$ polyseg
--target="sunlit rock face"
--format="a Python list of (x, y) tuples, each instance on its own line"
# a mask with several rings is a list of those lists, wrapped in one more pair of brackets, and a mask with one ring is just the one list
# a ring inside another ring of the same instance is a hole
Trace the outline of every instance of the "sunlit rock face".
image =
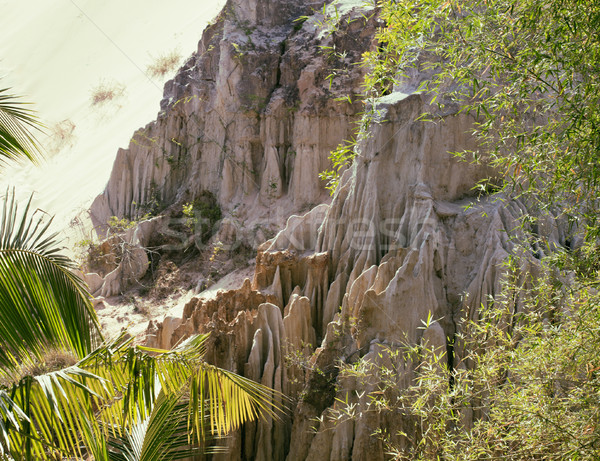
[[(429, 356), (410, 361), (397, 354), (403, 345), (425, 344), (453, 366), (462, 366), (463, 349), (454, 339), (461, 330), (461, 318), (477, 319), (482, 305), (499, 292), (507, 270), (501, 265), (523, 239), (517, 226), (526, 206), (505, 196), (474, 197), (472, 187), (491, 172), (486, 167), (459, 161), (448, 153), (476, 147), (469, 133), (473, 119), (449, 110), (437, 124), (414, 121), (427, 107), (426, 97), (414, 93), (414, 81), (377, 101), (378, 117), (362, 135), (354, 162), (345, 172), (331, 201), (317, 175), (328, 166), (328, 152), (350, 134), (363, 106), (355, 102), (341, 102), (334, 99), (359, 92), (363, 69), (349, 64), (374, 45), (378, 11), (359, 2), (340, 2), (334, 15), (338, 31), (331, 29), (320, 2), (296, 1), (238, 0), (228, 2), (220, 17), (205, 32), (198, 51), (166, 87), (160, 118), (136, 134), (129, 149), (120, 151), (109, 184), (90, 211), (100, 225), (111, 215), (137, 217), (148, 203), (157, 200), (166, 213), (207, 189), (217, 197), (226, 217), (219, 232), (234, 239), (247, 239), (248, 226), (267, 223), (279, 231), (275, 237), (258, 245), (255, 274), (237, 289), (219, 292), (210, 299), (199, 296), (187, 304), (181, 317), (150, 322), (148, 344), (167, 349), (191, 334), (211, 332), (208, 360), (277, 389), (291, 399), (293, 411), (279, 422), (266, 418), (225, 441), (231, 451), (214, 459), (299, 460), (384, 460), (386, 449), (374, 433), (379, 427), (391, 435), (403, 431), (414, 435), (414, 422), (406, 417), (369, 411), (368, 391), (377, 390), (377, 376), (363, 381), (339, 374), (339, 363), (353, 364), (362, 359), (395, 370), (399, 390), (412, 382), (416, 364)], [(565, 243), (562, 229), (550, 223), (541, 230), (549, 242)], [(341, 402), (348, 402), (360, 417), (331, 421)], [(525, 258), (519, 274), (536, 274), (536, 259)], [(328, 55), (326, 50), (335, 45), (342, 55)], [(231, 229), (236, 219), (246, 225)]]
[[(312, 360), (315, 365), (306, 380), (293, 422), (288, 460), (323, 459), (386, 459), (386, 449), (381, 440), (372, 436), (380, 427), (392, 434), (414, 431), (414, 421), (375, 412), (369, 406), (368, 393), (377, 389), (376, 376), (367, 382), (337, 375), (335, 364), (356, 362), (359, 358), (396, 371), (397, 387), (402, 388), (411, 384), (416, 363), (405, 362), (400, 352), (405, 345), (425, 343), (439, 354), (445, 354), (449, 363), (458, 366), (464, 356), (460, 344), (454, 345), (454, 338), (461, 330), (461, 318), (477, 318), (480, 306), (500, 291), (504, 273), (502, 263), (514, 249), (513, 239), (519, 240), (519, 218), (526, 209), (517, 201), (492, 196), (476, 199), (471, 195), (471, 187), (489, 173), (484, 167), (459, 162), (446, 152), (473, 147), (467, 132), (472, 122), (467, 116), (448, 114), (443, 123), (430, 125), (413, 121), (426, 108), (420, 95), (407, 96), (399, 92), (384, 99), (379, 106), (382, 122), (372, 125), (370, 136), (358, 146), (360, 154), (344, 176), (331, 204), (319, 206), (302, 216), (290, 217), (286, 227), (276, 237), (259, 248), (255, 278), (255, 288), (277, 295), (285, 305), (294, 296), (305, 296), (310, 302), (310, 317), (319, 345)], [(347, 402), (360, 417), (339, 419), (340, 402)], [(536, 265), (534, 260), (520, 270), (524, 273), (535, 273)], [(429, 318), (436, 319), (423, 328)], [(556, 231), (551, 238), (561, 239)]]
[[(328, 153), (351, 134), (362, 104), (334, 99), (359, 93), (364, 69), (353, 65), (370, 46), (377, 23), (375, 18), (361, 18), (358, 7), (346, 15), (354, 21), (339, 20), (341, 30), (330, 36), (321, 31), (322, 13), (306, 21), (305, 16), (321, 10), (323, 2), (253, 1), (229, 1), (213, 25), (206, 29), (197, 51), (180, 70), (175, 79), (167, 83), (158, 119), (135, 133), (129, 147), (119, 151), (106, 190), (92, 203), (91, 212), (95, 225), (102, 228), (111, 216), (135, 218), (151, 209), (160, 210), (194, 197), (203, 190), (208, 190), (217, 196), (222, 207), (236, 211), (245, 220), (264, 219), (268, 212), (272, 221), (277, 213), (279, 227), (291, 213), (313, 206), (328, 199), (324, 184), (317, 175), (328, 166)], [(334, 45), (345, 57), (330, 54), (320, 47)], [(332, 67), (340, 69), (336, 76), (330, 75)]]

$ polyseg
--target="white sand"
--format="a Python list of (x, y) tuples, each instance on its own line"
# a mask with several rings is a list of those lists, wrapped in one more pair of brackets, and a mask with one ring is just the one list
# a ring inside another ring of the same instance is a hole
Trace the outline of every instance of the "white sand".
[[(23, 95), (25, 100), (32, 102), (51, 135), (39, 137), (43, 145), (53, 155), (40, 166), (25, 165), (6, 168), (0, 175), (0, 191), (4, 191), (7, 185), (15, 186), (20, 197), (25, 198), (35, 191), (35, 205), (56, 216), (56, 227), (66, 227), (77, 212), (87, 208), (94, 197), (104, 189), (118, 148), (127, 146), (134, 131), (154, 119), (159, 109), (164, 81), (173, 76), (174, 72), (163, 78), (153, 79), (146, 75), (147, 66), (158, 56), (177, 50), (184, 60), (195, 51), (204, 28), (219, 12), (224, 0), (35, 0), (0, 0), (0, 87), (12, 87), (14, 93)], [(91, 91), (102, 82), (124, 90), (123, 95), (100, 107), (91, 105)], [(57, 125), (62, 127), (65, 136), (62, 141)]]

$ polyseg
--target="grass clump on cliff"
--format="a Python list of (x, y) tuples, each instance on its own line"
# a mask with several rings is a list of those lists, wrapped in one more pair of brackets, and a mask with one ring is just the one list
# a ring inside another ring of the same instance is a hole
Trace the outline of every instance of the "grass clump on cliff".
[(160, 55), (154, 59), (152, 63), (147, 66), (147, 72), (151, 77), (156, 78), (161, 78), (165, 76), (169, 73), (177, 69), (182, 59), (181, 55), (177, 50), (172, 50), (171, 52), (164, 54)]

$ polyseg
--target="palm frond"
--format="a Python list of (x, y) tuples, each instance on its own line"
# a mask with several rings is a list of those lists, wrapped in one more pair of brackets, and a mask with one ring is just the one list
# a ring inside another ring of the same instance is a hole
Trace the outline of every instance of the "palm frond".
[(6, 194), (0, 224), (0, 342), (0, 367), (5, 371), (13, 371), (32, 358), (41, 360), (48, 347), (57, 347), (73, 351), (81, 358), (90, 353), (101, 336), (97, 318), (84, 284), (71, 270), (72, 264), (69, 259), (62, 255), (54, 234), (49, 235), (49, 223), (30, 211), (31, 198), (27, 204), (23, 213), (19, 212), (13, 193)]
[(37, 375), (27, 375), (10, 388), (0, 389), (0, 446), (16, 459), (54, 459), (58, 457), (93, 455), (98, 461), (173, 459), (182, 459), (194, 453), (215, 451), (214, 440), (260, 416), (277, 417), (283, 408), (280, 394), (259, 384), (201, 361), (199, 355), (203, 351), (206, 337), (194, 337), (172, 352), (132, 346), (132, 339), (124, 332), (120, 337), (103, 344), (86, 357), (70, 367)]
[(0, 162), (5, 162), (9, 160), (18, 160), (27, 159), (35, 163), (39, 162), (39, 144), (35, 138), (31, 133), (32, 130), (40, 130), (42, 126), (34, 111), (26, 107), (27, 103), (22, 102), (14, 95), (9, 92), (9, 88), (0, 89)]
[(231, 372), (202, 362), (192, 377), (190, 387), (190, 413), (195, 432), (201, 442), (204, 435), (201, 415), (208, 414), (210, 419), (210, 433), (221, 436), (238, 429), (246, 422), (255, 420), (261, 417), (280, 419), (286, 409), (286, 397), (282, 394), (261, 384)]
[(0, 388), (0, 459), (7, 454), (6, 451), (10, 451), (11, 445), (9, 432), (12, 427), (18, 431), (21, 429), (21, 421), (25, 421), (28, 422), (29, 420), (25, 414), (13, 400), (6, 390)]
[[(171, 351), (152, 350), (161, 354), (156, 361), (155, 369), (165, 393), (172, 392), (173, 384), (177, 390), (183, 384), (189, 389), (189, 407), (190, 423), (198, 443), (203, 444), (207, 435), (206, 426), (211, 435), (222, 436), (241, 427), (243, 423), (263, 417), (279, 419), (286, 410), (287, 397), (272, 389), (237, 374), (206, 363), (203, 359), (209, 334), (190, 337), (177, 348)], [(205, 424), (204, 419), (205, 415), (209, 418), (210, 424)], [(149, 348), (139, 348), (149, 351)]]
[(187, 406), (188, 433), (198, 445), (206, 447), (207, 441), (224, 435), (241, 427), (243, 423), (263, 417), (279, 419), (286, 409), (286, 397), (274, 390), (229, 371), (208, 364), (202, 360), (208, 335), (198, 335), (188, 339), (175, 350), (169, 351), (138, 346), (132, 348), (125, 344), (111, 356), (110, 367), (103, 371), (100, 363), (107, 360), (106, 356), (100, 355), (98, 364), (87, 369), (112, 381), (114, 388), (121, 388), (122, 396), (116, 404), (105, 408), (101, 417), (116, 430), (119, 426), (126, 433), (129, 425), (138, 423), (148, 417), (153, 410), (157, 387), (167, 396), (182, 396)]
[[(99, 415), (111, 415), (104, 408), (119, 407), (121, 392), (127, 380), (127, 367), (123, 357), (131, 347), (131, 339), (124, 333), (113, 341), (104, 343), (87, 356), (71, 366), (38, 374), (30, 373), (8, 387), (0, 388), (0, 449), (9, 454), (15, 459), (53, 459), (72, 456), (82, 459), (91, 453), (97, 461), (108, 461), (107, 425), (102, 423)], [(112, 422), (120, 431), (121, 417)]]
[(188, 403), (181, 393), (168, 395), (161, 391), (153, 406), (151, 414), (145, 419), (130, 426), (122, 437), (113, 437), (109, 440), (110, 452), (109, 461), (148, 461), (161, 460), (168, 461), (189, 458), (209, 451), (206, 447), (195, 444), (188, 431)]
[(74, 454), (81, 458), (86, 451), (86, 446), (93, 444), (94, 440), (102, 435), (95, 424), (95, 409), (100, 398), (88, 384), (102, 379), (75, 365), (64, 369), (52, 371), (36, 376), (27, 375), (8, 390), (2, 391), (8, 398), (10, 403), (1, 414), (0, 425), (6, 429), (1, 445), (15, 459), (52, 459), (56, 456), (64, 456), (68, 454)]

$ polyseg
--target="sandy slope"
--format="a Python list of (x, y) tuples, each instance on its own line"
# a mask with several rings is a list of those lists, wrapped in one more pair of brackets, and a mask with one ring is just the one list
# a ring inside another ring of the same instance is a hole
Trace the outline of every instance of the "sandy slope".
[[(163, 83), (168, 77), (152, 78), (145, 74), (147, 67), (157, 57), (176, 49), (185, 58), (195, 50), (203, 29), (222, 7), (224, 0), (102, 0), (0, 0), (0, 87), (9, 86), (34, 104), (51, 135), (39, 138), (51, 157), (39, 167), (26, 165), (8, 168), (0, 177), (0, 190), (4, 190), (8, 184), (16, 186), (20, 197), (26, 197), (34, 190), (36, 194), (36, 205), (56, 216), (55, 222), (61, 227), (67, 226), (77, 211), (84, 209), (105, 186), (118, 147), (126, 147), (134, 131), (154, 119), (159, 109)], [(91, 104), (91, 91), (103, 82), (110, 87), (124, 90), (122, 95), (101, 106)]]

